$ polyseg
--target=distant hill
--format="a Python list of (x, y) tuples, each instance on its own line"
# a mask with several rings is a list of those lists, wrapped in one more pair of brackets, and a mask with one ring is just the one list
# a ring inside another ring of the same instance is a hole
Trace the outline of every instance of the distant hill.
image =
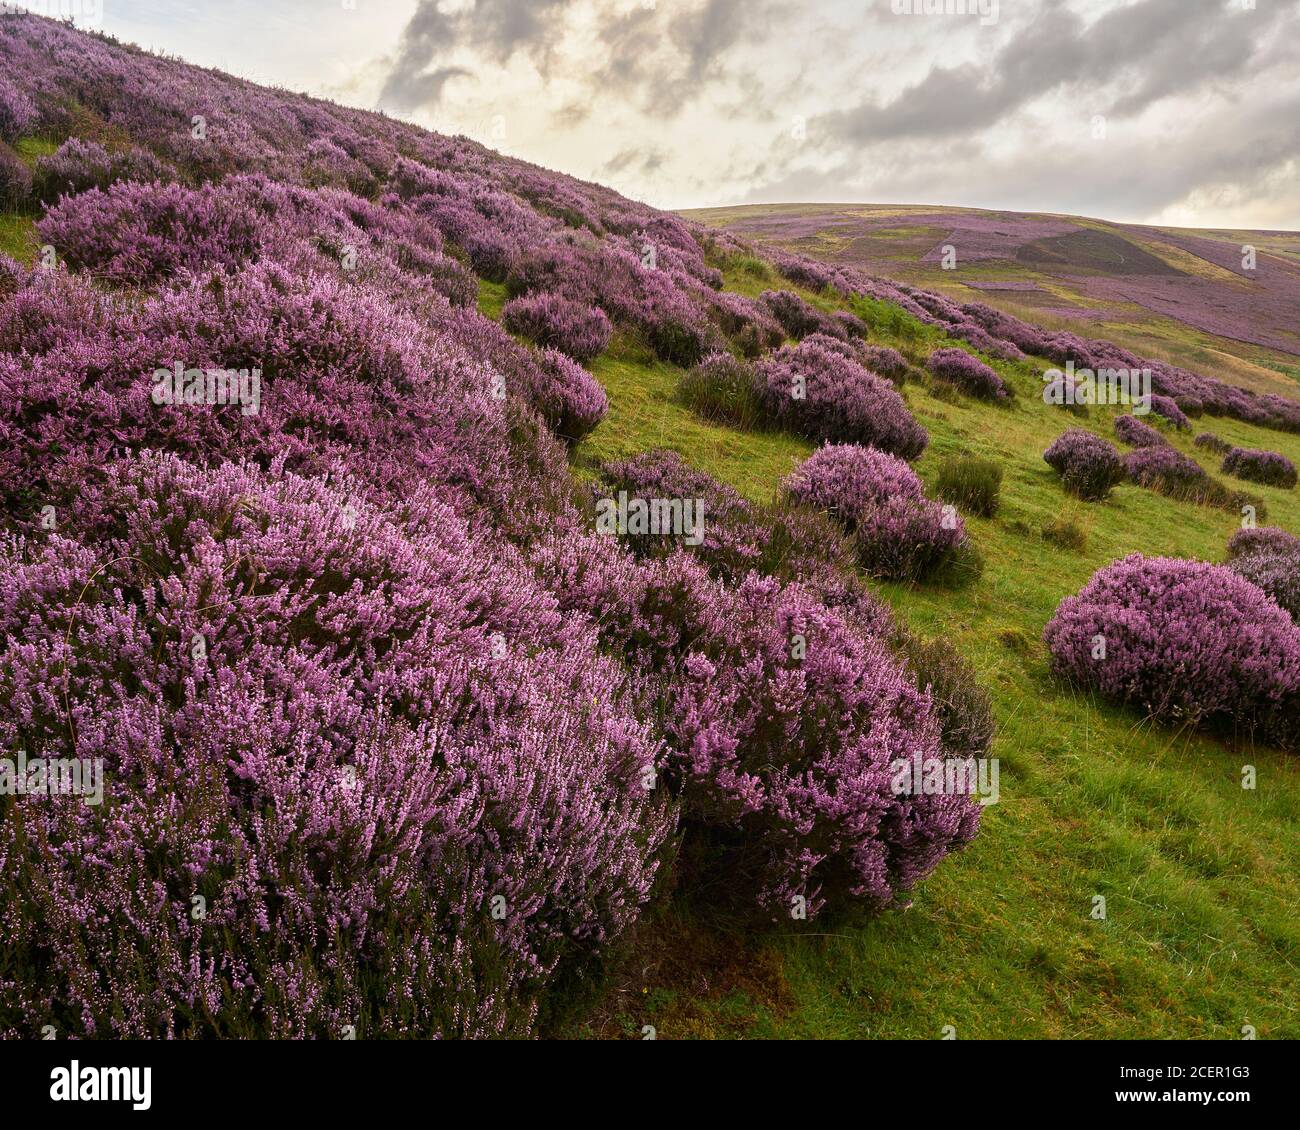
[[(1259, 390), (1293, 394), (1300, 379), (1300, 232), (1190, 229), (1122, 224), (1081, 217), (944, 207), (855, 204), (778, 204), (692, 210), (683, 214), (751, 239), (943, 291), (960, 302), (979, 301), (1041, 325), (1109, 340)], [(947, 246), (955, 250), (955, 269), (943, 266)], [(1247, 248), (1255, 248), (1254, 269), (1243, 266)]]

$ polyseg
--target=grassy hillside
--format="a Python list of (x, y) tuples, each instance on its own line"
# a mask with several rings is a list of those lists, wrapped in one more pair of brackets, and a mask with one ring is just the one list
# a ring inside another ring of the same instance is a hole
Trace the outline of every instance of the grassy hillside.
[[(1036, 324), (1106, 339), (1246, 387), (1293, 396), (1300, 377), (1300, 343), (1294, 314), (1300, 307), (1300, 235), (1278, 231), (1207, 231), (1120, 224), (1088, 218), (925, 206), (781, 204), (691, 210), (689, 217), (752, 239), (938, 290), (961, 302), (980, 301)], [(1246, 244), (1256, 249), (1256, 267), (1244, 270), (1241, 251)], [(941, 249), (950, 246), (956, 251), (954, 269), (944, 269)]]
[[(296, 98), (11, 13), (0, 20), (0, 49), (32, 91), (10, 98), (12, 209), (0, 214), (0, 250), (41, 269), (3, 269), (4, 611), (0, 745), (107, 755), (109, 789), (92, 811), (0, 796), (0, 982), (0, 1036), (237, 1038), (616, 1037), (976, 1037), (1298, 1037), (1300, 758), (1226, 737), (1169, 730), (1073, 692), (1050, 676), (1041, 631), (1059, 603), (1105, 564), (1134, 550), (1219, 560), (1240, 516), (1122, 485), (1100, 505), (1070, 500), (1040, 454), (1062, 430), (1082, 424), (1111, 437), (1113, 409), (1078, 416), (1041, 401), (1043, 359), (989, 360), (1016, 397), (981, 404), (914, 369), (901, 392), (931, 440), (915, 467), (932, 491), (952, 455), (992, 458), (1005, 472), (999, 512), (965, 519), (985, 571), (965, 588), (870, 583), (915, 635), (952, 642), (992, 695), (1001, 791), (976, 840), (910, 889), (926, 855), (963, 842), (916, 798), (885, 798), (885, 753), (943, 747), (947, 719), (882, 632), (846, 622), (875, 610), (781, 581), (709, 578), (675, 557), (661, 564), (593, 536), (573, 480), (591, 480), (603, 461), (665, 447), (761, 503), (813, 447), (784, 433), (715, 426), (677, 399), (682, 368), (715, 349), (772, 351), (783, 333), (758, 304), (717, 298), (789, 287), (820, 309), (856, 315), (827, 326), (896, 348), (918, 367), (937, 345), (1016, 350), (891, 284), (774, 256), (584, 183), (386, 118)], [(1300, 456), (1300, 434), (1241, 424), (1241, 416), (1300, 427), (1283, 409), (1184, 372), (1177, 378), (1234, 417), (1197, 420), (1232, 443)], [(1025, 230), (1032, 263), (1087, 259), (1101, 279), (1118, 247), (1085, 222)], [(1290, 388), (1288, 352), (1216, 337), (1214, 373)], [(737, 905), (773, 912), (834, 885), (845, 893), (825, 915), (741, 929)], [(1143, 278), (1187, 280), (1195, 234), (1172, 253), (1143, 248)], [(875, 400), (833, 399), (867, 436), (894, 395), (859, 371)], [(796, 616), (842, 640), (808, 664), (787, 649)], [(1300, 492), (1252, 486), (1275, 524), (1300, 531)], [(231, 402), (216, 378), (265, 366), (266, 394)], [(180, 395), (155, 379), (171, 361), (220, 366)], [(773, 859), (805, 871), (783, 887), (743, 891)], [(1166, 434), (1222, 482), (1217, 463), (1185, 434)], [(912, 215), (898, 210), (896, 239), (929, 238)], [(854, 907), (889, 904), (904, 890), (911, 904), (873, 917)], [(204, 106), (209, 136), (190, 134), (193, 106)], [(534, 346), (566, 339), (570, 363)], [(508, 290), (524, 299), (500, 327)], [(1134, 333), (1184, 333), (1147, 320)], [(743, 790), (769, 793), (750, 814)]]
[[(705, 906), (679, 906), (646, 920), (598, 1014), (576, 1031), (596, 1036), (637, 1035), (649, 1023), (661, 1037), (938, 1038), (949, 1023), (960, 1037), (1235, 1038), (1249, 1024), (1264, 1038), (1300, 1037), (1300, 928), (1293, 909), (1300, 904), (1300, 764), (1278, 751), (1156, 728), (1132, 714), (1072, 694), (1050, 678), (1040, 632), (1062, 598), (1078, 590), (1097, 568), (1134, 550), (1220, 560), (1237, 516), (1123, 485), (1102, 505), (1069, 500), (1040, 454), (1065, 427), (1081, 423), (1110, 438), (1114, 409), (1094, 408), (1086, 421), (1041, 403), (1040, 367), (993, 361), (1019, 394), (1012, 407), (949, 402), (914, 384), (906, 387), (912, 409), (931, 433), (931, 446), (916, 466), (929, 485), (946, 456), (966, 452), (995, 459), (1005, 468), (1001, 511), (992, 519), (967, 519), (987, 566), (980, 582), (957, 592), (888, 584), (879, 588), (908, 625), (926, 636), (948, 638), (975, 664), (993, 694), (999, 731), (993, 750), (1003, 771), (1001, 802), (985, 809), (981, 835), (919, 888), (911, 911), (862, 922), (793, 923), (763, 940), (722, 933)], [(702, 422), (674, 400), (678, 371), (624, 338), (593, 365), (612, 402), (609, 417), (574, 454), (577, 467), (657, 446), (670, 448), (755, 500), (767, 499), (809, 446), (784, 435), (739, 431)], [(941, 340), (938, 332), (856, 303), (876, 339), (919, 355)], [(1300, 460), (1300, 438), (1221, 419), (1197, 421), (1237, 444), (1273, 448)], [(1300, 530), (1300, 502), (1292, 492), (1260, 487), (1274, 523)], [(1087, 535), (1083, 550), (1062, 548), (1042, 532), (1063, 519)], [(726, 288), (756, 294), (766, 282), (729, 269)], [(1218, 477), (1218, 468), (1183, 433), (1171, 441)], [(1245, 763), (1259, 771), (1254, 792), (1240, 787)], [(1108, 900), (1106, 921), (1090, 918), (1096, 894)], [(829, 310), (838, 304), (803, 290), (805, 297)], [(483, 310), (500, 303), (487, 286)]]

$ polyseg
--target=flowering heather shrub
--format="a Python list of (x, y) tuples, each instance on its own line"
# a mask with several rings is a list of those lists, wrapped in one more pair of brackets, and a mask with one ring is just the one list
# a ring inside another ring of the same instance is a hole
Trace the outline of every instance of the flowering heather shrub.
[(1124, 463), (1119, 452), (1112, 444), (1088, 431), (1072, 428), (1061, 434), (1044, 453), (1043, 459), (1061, 475), (1064, 488), (1070, 493), (1087, 501), (1098, 501), (1107, 497), (1115, 485), (1124, 480), (1126, 472)]
[(13, 142), (29, 131), (36, 121), (36, 109), (30, 98), (7, 79), (0, 78), (0, 141)]
[(1203, 488), (1209, 480), (1207, 473), (1193, 460), (1165, 444), (1140, 448), (1125, 457), (1125, 470), (1130, 479), (1145, 487), (1158, 489), (1175, 497), (1190, 497)]
[(609, 320), (600, 308), (587, 307), (556, 294), (530, 294), (508, 302), (502, 312), (502, 322), (510, 332), (526, 337), (544, 347), (559, 350), (580, 363), (589, 362), (605, 349), (609, 342), (612, 331)]
[(862, 320), (852, 313), (842, 310), (837, 310), (832, 315), (833, 320), (848, 338), (865, 339), (868, 335), (868, 328)]
[(1229, 567), (1240, 576), (1254, 584), (1270, 596), (1291, 616), (1292, 620), (1300, 624), (1300, 545), (1288, 551), (1260, 550), (1235, 557), (1228, 562)]
[(53, 245), (70, 265), (118, 283), (150, 284), (185, 268), (196, 269), (216, 265), (234, 267), (259, 255), (265, 238), (258, 221), (221, 190), (206, 185), (194, 190), (176, 184), (160, 185), (118, 183), (103, 191), (95, 189), (59, 201), (36, 225), (42, 240)]
[(789, 335), (799, 340), (815, 333), (822, 333), (842, 340), (847, 338), (847, 332), (836, 320), (811, 305), (794, 292), (766, 290), (760, 294), (760, 299)]
[(1143, 448), (1168, 445), (1168, 441), (1158, 430), (1130, 415), (1126, 414), (1115, 417), (1114, 428), (1119, 440), (1133, 447)]
[(953, 564), (955, 556), (968, 548), (964, 524), (953, 508), (925, 500), (921, 481), (903, 460), (874, 449), (849, 444), (824, 446), (802, 463), (785, 482), (786, 493), (797, 501), (825, 509), (839, 519), (852, 534), (857, 555), (864, 568), (883, 578), (921, 580)]
[(907, 462), (885, 452), (855, 444), (829, 444), (820, 448), (798, 466), (785, 482), (784, 489), (792, 498), (830, 512), (852, 529), (873, 510), (891, 499), (921, 500), (924, 495), (924, 486)]
[[(702, 543), (688, 547), (714, 575), (738, 579), (757, 566), (763, 553), (764, 532), (753, 507), (728, 485), (690, 467), (675, 451), (653, 450), (622, 461), (601, 464), (602, 483), (595, 489), (598, 497), (617, 499), (619, 492), (626, 492), (629, 498), (670, 502), (691, 502), (696, 519), (703, 505)], [(664, 533), (629, 533), (620, 537), (638, 557), (667, 555), (683, 544), (686, 538)]]
[(40, 158), (37, 163), (35, 181), (37, 194), (47, 202), (57, 201), (61, 196), (83, 192), (93, 188), (105, 189), (118, 180), (132, 180), (150, 183), (164, 179), (169, 171), (152, 153), (133, 147), (123, 152), (111, 155), (100, 143), (70, 137), (51, 155)]
[(786, 335), (784, 330), (762, 305), (745, 296), (726, 291), (713, 294), (709, 300), (712, 317), (722, 331), (735, 345), (743, 356), (752, 359), (782, 344)]
[(1244, 480), (1293, 490), (1297, 483), (1297, 471), (1291, 460), (1277, 452), (1233, 447), (1224, 457), (1221, 468), (1223, 472)]
[(1198, 434), (1193, 441), (1196, 446), (1205, 448), (1220, 455), (1226, 453), (1232, 449), (1232, 445), (1214, 433), (1206, 431)]
[(1230, 724), (1292, 747), (1300, 740), (1294, 721), (1300, 686), (1300, 628), (1261, 590), (1226, 567), (1199, 562), (1133, 554), (1098, 571), (1078, 595), (1064, 599), (1044, 632), (1055, 672), (1081, 687), (1138, 706), (1156, 719), (1200, 725)]
[(916, 458), (928, 444), (928, 433), (914, 420), (900, 394), (885, 380), (858, 364), (816, 343), (806, 342), (784, 348), (756, 365), (758, 396), (765, 417), (775, 425), (817, 441), (865, 443), (909, 460)]
[(751, 366), (728, 353), (715, 352), (709, 355), (679, 379), (678, 395), (690, 409), (705, 419), (746, 428), (754, 427), (760, 417), (754, 370)]
[(1179, 430), (1190, 430), (1190, 422), (1187, 416), (1175, 401), (1169, 397), (1153, 394), (1151, 398), (1151, 410), (1157, 415), (1167, 420)]
[[(971, 840), (977, 828), (978, 808), (967, 796), (895, 796), (890, 787), (890, 762), (915, 754), (943, 757), (939, 727), (929, 698), (910, 681), (883, 641), (860, 634), (806, 588), (753, 574), (731, 591), (712, 581), (688, 558), (678, 555), (653, 564), (636, 630), (626, 646), (641, 651), (660, 672), (664, 688), (661, 709), (671, 748), (667, 783), (683, 802), (684, 870), (689, 879), (707, 878), (711, 890), (728, 891), (740, 901), (753, 900), (775, 920), (787, 919), (796, 896), (805, 897), (810, 918), (825, 905), (888, 905), (928, 873), (944, 855)], [(791, 647), (798, 636), (806, 647)]]
[(1251, 527), (1238, 529), (1230, 539), (1227, 546), (1228, 555), (1233, 558), (1259, 552), (1282, 553), (1300, 552), (1300, 538), (1279, 527)]
[(981, 572), (982, 565), (967, 537), (963, 520), (953, 507), (924, 499), (909, 499), (896, 497), (867, 512), (857, 524), (854, 537), (860, 563), (872, 574), (883, 579), (920, 581), (940, 577), (958, 582), (972, 579)]
[(602, 386), (591, 374), (568, 355), (553, 349), (544, 349), (535, 368), (536, 374), (529, 386), (529, 399), (552, 430), (569, 443), (575, 443), (593, 430), (608, 412), (608, 399)]
[(6, 146), (0, 143), (0, 202), (8, 209), (17, 209), (23, 205), (32, 193), (33, 183), (29, 170), (22, 160)]
[(859, 347), (859, 356), (864, 366), (871, 371), (877, 373), (897, 385), (903, 383), (910, 369), (907, 359), (897, 350), (891, 347), (869, 344), (865, 344)]
[(696, 364), (706, 355), (720, 346), (717, 333), (700, 320), (699, 316), (679, 294), (669, 300), (655, 301), (649, 305), (646, 317), (648, 339), (657, 357), (683, 368), (688, 368)]
[(304, 154), (305, 160), (304, 179), (307, 184), (315, 186), (333, 186), (346, 189), (361, 196), (368, 196), (374, 192), (377, 186), (376, 178), (368, 166), (327, 137), (320, 137), (307, 144)]
[(1007, 398), (1010, 394), (1008, 388), (992, 368), (971, 354), (959, 348), (942, 348), (932, 352), (927, 363), (931, 372), (936, 378), (950, 382), (968, 394), (985, 399), (997, 400)]
[[(1, 541), (0, 688), (9, 706), (0, 722), (0, 745), (48, 755), (104, 757), (108, 790), (102, 808), (18, 798), (0, 829), (0, 859), (7, 879), (46, 896), (3, 900), (0, 940), (23, 985), (2, 1013), (10, 1036), (57, 1015), (78, 1035), (244, 1035), (250, 1026), (280, 1036), (331, 1036), (364, 1013), (376, 1035), (486, 1035), (527, 1033), (544, 989), (626, 925), (647, 895), (667, 823), (661, 798), (643, 789), (639, 774), (659, 756), (655, 744), (622, 704), (618, 671), (596, 656), (588, 630), (562, 616), (516, 559), (471, 533), (451, 508), (419, 489), (403, 503), (401, 520), (369, 506), (351, 489), (228, 465), (214, 472), (155, 456), (120, 464), (90, 508), (96, 550), (66, 537)], [(190, 919), (193, 894), (207, 898), (206, 919)], [(499, 894), (507, 917), (493, 921), (490, 900)]]

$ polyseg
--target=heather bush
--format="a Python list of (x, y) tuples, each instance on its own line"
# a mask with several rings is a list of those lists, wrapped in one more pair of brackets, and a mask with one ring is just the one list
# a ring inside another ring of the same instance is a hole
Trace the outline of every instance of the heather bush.
[(1138, 484), (1176, 498), (1197, 500), (1203, 497), (1210, 483), (1209, 476), (1199, 464), (1171, 447), (1165, 446), (1161, 445), (1140, 448), (1125, 457), (1125, 470), (1129, 478)]
[(546, 349), (541, 352), (528, 391), (529, 399), (554, 433), (572, 445), (591, 432), (608, 412), (608, 401), (604, 389), (592, 375), (568, 355), (553, 349)]
[(924, 495), (924, 487), (918, 476), (905, 461), (882, 451), (854, 444), (829, 444), (820, 448), (797, 467), (784, 484), (785, 493), (796, 500), (829, 512), (852, 530), (871, 511), (892, 499), (921, 500)]
[(683, 375), (678, 382), (678, 396), (687, 407), (704, 419), (748, 429), (758, 425), (760, 413), (753, 367), (727, 353), (712, 353)]
[(1247, 481), (1289, 489), (1293, 489), (1297, 483), (1297, 471), (1291, 460), (1278, 452), (1234, 447), (1224, 456), (1221, 467), (1222, 472)]
[(376, 190), (377, 182), (372, 170), (362, 161), (351, 155), (327, 136), (313, 139), (306, 147), (304, 153), (304, 182), (313, 186), (332, 186), (346, 189), (361, 196), (369, 196)]
[(931, 353), (927, 363), (930, 372), (938, 379), (952, 384), (967, 394), (984, 399), (995, 400), (1006, 399), (1010, 394), (1009, 389), (993, 369), (973, 355), (959, 348), (940, 348)]
[(648, 341), (657, 357), (682, 368), (691, 368), (720, 345), (716, 332), (712, 333), (680, 299), (672, 302), (655, 303), (650, 309), (646, 330)]
[[(528, 1033), (549, 985), (570, 975), (629, 923), (648, 894), (669, 814), (640, 777), (659, 757), (654, 740), (628, 713), (616, 668), (596, 656), (587, 629), (566, 619), (511, 556), (479, 536), (427, 489), (407, 497), (397, 517), (368, 506), (355, 489), (228, 465), (212, 472), (166, 456), (119, 463), (90, 507), (85, 545), (64, 536), (0, 541), (0, 635), (11, 643), (0, 658), (0, 744), (36, 755), (103, 757), (108, 788), (101, 808), (12, 797), (0, 831), (0, 858), (6, 879), (45, 898), (6, 898), (0, 911), (0, 941), (23, 982), (0, 1012), (7, 1036), (50, 1022), (77, 1036), (335, 1036), (348, 1023), (375, 1035), (519, 1035)], [(206, 898), (206, 917), (191, 918), (193, 895)]]
[(1044, 453), (1043, 459), (1061, 475), (1064, 488), (1070, 493), (1087, 501), (1100, 501), (1107, 497), (1115, 485), (1123, 481), (1126, 473), (1120, 453), (1112, 444), (1085, 430), (1072, 428), (1058, 436)]
[(936, 492), (939, 497), (959, 507), (964, 511), (984, 517), (993, 517), (999, 506), (1003, 469), (997, 461), (970, 457), (949, 457), (941, 465), (936, 482)]
[(882, 579), (915, 581), (932, 580), (950, 584), (963, 584), (977, 578), (982, 570), (982, 562), (968, 540), (963, 520), (953, 507), (922, 499), (893, 498), (866, 514), (853, 533), (860, 562), (869, 573)]
[(95, 189), (62, 199), (36, 225), (41, 238), (56, 248), (66, 263), (112, 281), (130, 284), (152, 284), (185, 268), (194, 270), (217, 265), (234, 267), (259, 255), (266, 237), (260, 224), (243, 203), (229, 193), (206, 185), (194, 190), (176, 184), (117, 183), (105, 191)]
[(1136, 706), (1158, 720), (1195, 725), (1229, 725), (1290, 747), (1300, 740), (1294, 721), (1300, 687), (1300, 629), (1266, 594), (1227, 567), (1198, 562), (1133, 554), (1098, 571), (1078, 595), (1064, 599), (1044, 632), (1055, 672), (1078, 686)]
[(6, 78), (0, 78), (0, 142), (13, 142), (29, 131), (36, 122), (36, 109), (30, 97)]
[(890, 347), (871, 344), (865, 344), (859, 347), (859, 356), (867, 369), (884, 377), (897, 385), (904, 383), (911, 367), (906, 358), (897, 350)]
[(0, 204), (7, 210), (17, 210), (24, 205), (32, 193), (33, 185), (31, 174), (22, 160), (5, 145), (0, 144)]
[(38, 191), (44, 200), (52, 202), (64, 195), (74, 194), (93, 188), (106, 189), (114, 180), (112, 159), (106, 149), (98, 143), (73, 137), (67, 140), (52, 154), (39, 159), (36, 166)]
[(637, 557), (664, 556), (686, 545), (714, 575), (735, 580), (757, 567), (762, 555), (766, 532), (752, 506), (731, 487), (688, 465), (676, 452), (656, 449), (625, 460), (601, 464), (601, 482), (595, 489), (598, 497), (616, 505), (622, 492), (630, 503), (639, 500), (673, 518), (668, 530), (660, 520), (656, 530), (648, 520), (644, 529), (629, 522), (627, 529), (615, 531)]
[(1198, 434), (1193, 441), (1196, 446), (1205, 448), (1220, 455), (1226, 453), (1232, 449), (1232, 445), (1214, 433), (1206, 431)]
[(1293, 621), (1300, 623), (1300, 546), (1288, 550), (1259, 550), (1234, 557), (1229, 562), (1229, 567), (1240, 576), (1254, 584), (1274, 599), (1291, 617)]
[(1168, 446), (1168, 441), (1159, 431), (1133, 416), (1125, 414), (1117, 417), (1114, 422), (1114, 429), (1120, 441), (1134, 447), (1142, 448)]
[(811, 305), (796, 293), (789, 291), (765, 290), (759, 298), (790, 337), (800, 339), (819, 332), (832, 337), (843, 339), (847, 337), (846, 331), (833, 319)]
[(766, 421), (816, 441), (865, 443), (908, 460), (916, 458), (928, 444), (928, 433), (914, 420), (901, 396), (886, 380), (864, 369), (861, 365), (815, 343), (803, 342), (794, 346), (786, 346), (756, 366), (759, 401)]
[(782, 344), (786, 335), (784, 329), (768, 312), (764, 306), (745, 296), (725, 291), (712, 294), (708, 298), (712, 317), (726, 336), (732, 341), (743, 356), (752, 359)]
[(1229, 557), (1243, 556), (1258, 552), (1275, 552), (1279, 553), (1300, 552), (1300, 537), (1278, 527), (1269, 527), (1244, 527), (1236, 531), (1228, 541), (1227, 550)]
[(502, 312), (502, 322), (509, 331), (525, 337), (544, 347), (559, 350), (580, 363), (588, 363), (605, 349), (609, 342), (612, 331), (609, 319), (600, 308), (587, 307), (556, 294), (531, 294), (508, 301)]
[(921, 481), (903, 460), (874, 449), (850, 444), (823, 446), (799, 466), (785, 482), (785, 491), (794, 500), (823, 509), (838, 518), (852, 535), (860, 564), (874, 575), (889, 579), (921, 580), (945, 570), (969, 549), (964, 524), (954, 508), (925, 500)]
[(703, 888), (755, 906), (775, 920), (786, 920), (800, 898), (810, 919), (825, 906), (889, 906), (977, 830), (978, 808), (966, 795), (896, 795), (891, 788), (891, 762), (915, 755), (942, 759), (941, 731), (930, 697), (909, 679), (883, 640), (861, 635), (808, 589), (752, 574), (732, 590), (718, 586), (680, 554), (657, 563), (646, 587), (638, 626), (624, 646), (643, 655), (660, 672), (664, 690), (660, 710), (671, 747), (667, 785), (682, 800), (683, 870), (690, 890)]
[(1171, 397), (1153, 394), (1151, 398), (1151, 411), (1166, 420), (1179, 430), (1190, 430), (1190, 422), (1187, 416), (1175, 401)]

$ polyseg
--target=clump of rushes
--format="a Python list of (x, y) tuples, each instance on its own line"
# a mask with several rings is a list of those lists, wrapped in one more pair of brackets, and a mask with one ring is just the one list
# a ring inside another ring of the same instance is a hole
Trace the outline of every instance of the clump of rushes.
[(936, 484), (936, 493), (943, 499), (961, 508), (964, 512), (986, 517), (994, 516), (999, 506), (1003, 469), (997, 461), (972, 457), (956, 457), (945, 460), (940, 469)]
[(758, 425), (760, 413), (753, 367), (728, 353), (716, 352), (706, 357), (697, 365), (682, 375), (678, 384), (678, 394), (683, 403), (699, 416), (712, 422), (728, 424), (743, 428), (752, 428)]

